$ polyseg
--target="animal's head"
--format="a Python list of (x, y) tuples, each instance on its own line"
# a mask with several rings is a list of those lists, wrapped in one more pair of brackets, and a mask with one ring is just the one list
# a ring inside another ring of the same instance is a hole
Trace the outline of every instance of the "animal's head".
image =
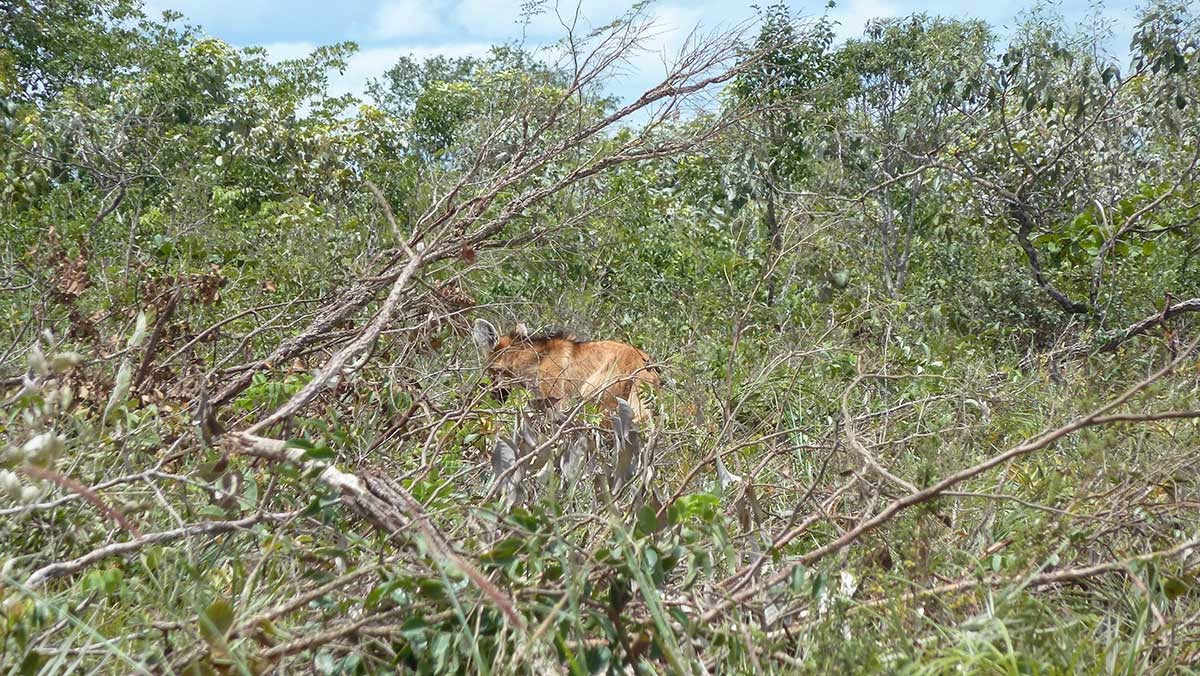
[(497, 394), (502, 399), (507, 393), (507, 386), (517, 381), (524, 386), (534, 386), (540, 356), (523, 322), (518, 324), (507, 335), (501, 335), (495, 326), (483, 319), (476, 319), (472, 331), (472, 337), (484, 360), (486, 370), (497, 384)]

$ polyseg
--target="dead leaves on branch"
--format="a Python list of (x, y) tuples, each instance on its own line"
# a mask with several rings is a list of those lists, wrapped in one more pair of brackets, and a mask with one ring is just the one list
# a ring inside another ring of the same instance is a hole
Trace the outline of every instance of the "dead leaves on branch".
[(64, 304), (72, 304), (93, 284), (88, 270), (89, 254), (86, 242), (81, 241), (74, 251), (66, 245), (55, 226), (50, 226), (43, 237), (42, 241), (26, 252), (27, 260), (44, 270), (49, 271), (48, 280), (53, 299)]
[(63, 259), (56, 269), (53, 278), (53, 286), (56, 297), (63, 302), (69, 303), (73, 302), (91, 286), (91, 280), (88, 274), (88, 259), (82, 252), (75, 256)]
[(192, 301), (205, 305), (214, 305), (221, 303), (221, 289), (229, 282), (228, 278), (224, 275), (220, 266), (216, 264), (212, 264), (208, 272), (191, 275)]

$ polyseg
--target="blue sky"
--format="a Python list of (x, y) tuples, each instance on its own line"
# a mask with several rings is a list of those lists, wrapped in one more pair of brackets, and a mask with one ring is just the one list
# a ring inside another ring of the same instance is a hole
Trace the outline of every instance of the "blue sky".
[[(331, 93), (361, 93), (367, 78), (378, 76), (404, 53), (422, 57), (439, 53), (451, 56), (482, 54), (489, 45), (522, 38), (533, 47), (551, 42), (562, 35), (554, 0), (544, 0), (545, 11), (525, 27), (518, 25), (521, 8), (532, 0), (146, 0), (146, 9), (151, 13), (174, 8), (212, 35), (238, 46), (262, 45), (276, 58), (300, 57), (318, 45), (349, 40), (357, 41), (361, 51), (352, 58), (346, 72), (331, 79)], [(630, 62), (627, 75), (613, 85), (614, 92), (623, 98), (633, 96), (656, 82), (665, 64), (694, 27), (709, 30), (732, 26), (753, 18), (752, 4), (769, 4), (771, 0), (756, 3), (721, 0), (659, 0), (647, 10), (655, 20), (656, 34), (644, 53)], [(982, 19), (1002, 30), (1033, 3), (1029, 0), (992, 0), (983, 4), (948, 0), (840, 0), (829, 12), (840, 25), (840, 37), (857, 35), (868, 19), (901, 16), (916, 12)], [(1113, 23), (1112, 51), (1124, 54), (1133, 26), (1136, 5), (1129, 0), (1060, 0), (1051, 6), (1070, 20), (1081, 21), (1096, 14)], [(621, 13), (628, 5), (604, 0), (559, 0), (559, 12), (570, 16), (577, 6), (585, 22), (597, 26)], [(787, 4), (803, 16), (817, 16), (826, 11), (823, 0), (790, 0)]]

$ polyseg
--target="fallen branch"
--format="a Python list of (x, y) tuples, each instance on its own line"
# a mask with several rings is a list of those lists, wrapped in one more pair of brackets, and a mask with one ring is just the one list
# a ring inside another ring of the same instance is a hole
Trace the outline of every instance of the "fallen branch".
[(914, 484), (895, 475), (881, 465), (878, 461), (859, 440), (855, 431), (855, 419), (850, 410), (849, 395), (862, 381), (868, 378), (893, 379), (903, 377), (880, 374), (866, 374), (860, 373), (844, 390), (840, 399), (842, 416), (843, 428), (849, 445), (855, 449), (866, 465), (878, 474), (895, 484), (911, 492), (919, 490)]
[(228, 433), (220, 441), (231, 452), (281, 462), (290, 462), (301, 466), (308, 472), (318, 473), (317, 480), (341, 495), (345, 504), (368, 523), (398, 542), (408, 543), (413, 525), (422, 534), (432, 558), (454, 564), (504, 615), (513, 626), (523, 629), (525, 624), (516, 611), (512, 600), (475, 567), (463, 558), (429, 520), (422, 507), (406, 490), (385, 477), (369, 475), (365, 477), (342, 471), (332, 464), (317, 460), (307, 460), (305, 450), (287, 445), (284, 441), (256, 436), (249, 433)]
[(140, 531), (119, 512), (111, 507), (97, 494), (88, 487), (68, 477), (62, 475), (52, 470), (32, 465), (27, 465), (19, 468), (20, 472), (32, 478), (53, 483), (65, 489), (74, 493), (94, 506), (103, 514), (113, 520), (116, 524), (136, 538), (141, 536)]
[(357, 338), (333, 355), (314, 378), (282, 406), (266, 418), (251, 426), (248, 430), (252, 435), (295, 414), (348, 369), (349, 360), (355, 356), (366, 353), (392, 318), (406, 287), (422, 264), (423, 257), (415, 252), (414, 255), (394, 282), (387, 298), (373, 320), (360, 334)]
[[(982, 587), (1001, 587), (1012, 585), (1023, 587), (1047, 587), (1085, 579), (1111, 573), (1127, 573), (1131, 564), (1175, 557), (1188, 558), (1200, 545), (1200, 538), (1193, 538), (1168, 549), (1155, 551), (1118, 561), (1108, 562), (1085, 567), (1069, 568), (1029, 576), (1011, 577), (993, 574), (938, 586), (894, 596), (888, 596), (854, 603), (848, 610), (853, 610), (885, 606), (896, 606), (905, 602), (927, 597), (936, 597), (973, 590)], [(774, 639), (789, 637), (804, 629), (802, 625), (793, 625), (770, 631), (768, 637)]]
[[(796, 569), (808, 566), (851, 545), (867, 533), (875, 530), (905, 510), (938, 497), (951, 488), (988, 470), (1017, 458), (1047, 447), (1065, 437), (1088, 427), (1116, 422), (1147, 421), (1182, 417), (1178, 411), (1159, 413), (1109, 415), (1111, 411), (1127, 402), (1135, 395), (1163, 377), (1187, 357), (1200, 341), (1199, 336), (1176, 358), (1114, 399), (1090, 413), (1055, 429), (1040, 434), (1006, 451), (951, 475), (924, 489), (904, 496), (893, 501), (873, 517), (865, 519), (833, 541), (797, 557), (792, 564), (762, 583), (728, 596), (703, 614), (700, 623), (710, 623), (732, 607), (742, 603), (766, 589), (788, 582)], [(1200, 412), (1190, 413), (1188, 417), (1200, 417)]]
[(171, 530), (147, 534), (129, 541), (110, 544), (99, 548), (75, 559), (49, 564), (33, 572), (25, 582), (24, 587), (31, 589), (38, 588), (48, 580), (77, 573), (102, 560), (135, 552), (148, 545), (164, 543), (195, 536), (216, 534), (245, 529), (263, 521), (274, 522), (285, 521), (296, 516), (299, 511), (274, 513), (261, 513), (237, 520), (203, 522)]
[(159, 313), (155, 326), (146, 346), (143, 358), (132, 381), (132, 389), (137, 391), (148, 374), (158, 349), (158, 345), (165, 327), (172, 317), (182, 296), (183, 287), (177, 287), (174, 292), (169, 298), (167, 303)]
[(1187, 313), (1200, 312), (1200, 298), (1191, 298), (1166, 307), (1145, 318), (1134, 323), (1103, 343), (1098, 347), (1093, 347), (1085, 343), (1078, 343), (1063, 350), (1064, 356), (1069, 357), (1077, 357), (1092, 353), (1114, 352), (1128, 341), (1147, 332), (1151, 329), (1164, 323), (1170, 319)]
[(401, 616), (410, 612), (410, 607), (399, 607), (378, 613), (370, 614), (355, 620), (335, 625), (330, 629), (275, 646), (262, 653), (265, 658), (274, 659), (301, 652), (329, 643), (343, 637), (357, 633), (369, 625)]
[(243, 622), (229, 633), (231, 637), (246, 635), (261, 624), (270, 622), (283, 615), (290, 613), (303, 606), (380, 569), (380, 564), (371, 564), (340, 576), (326, 583), (291, 598), (287, 601), (258, 614)]
[(250, 385), (254, 375), (263, 369), (286, 363), (374, 299), (379, 291), (399, 277), (400, 271), (386, 272), (380, 277), (365, 278), (357, 281), (333, 303), (326, 306), (302, 332), (284, 341), (269, 355), (243, 371), (220, 390), (211, 400), (212, 406), (220, 406), (231, 401)]
[(1144, 333), (1151, 328), (1158, 325), (1171, 318), (1185, 313), (1196, 312), (1200, 311), (1200, 298), (1193, 298), (1167, 307), (1163, 310), (1126, 328), (1121, 337), (1110, 340), (1101, 347), (1101, 351), (1113, 351), (1123, 342)]

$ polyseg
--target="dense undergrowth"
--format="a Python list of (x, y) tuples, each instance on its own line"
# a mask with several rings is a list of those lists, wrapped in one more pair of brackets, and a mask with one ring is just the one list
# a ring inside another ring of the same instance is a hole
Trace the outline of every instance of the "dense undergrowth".
[[(1141, 11), (1130, 64), (1100, 56), (1106, 35), (1035, 9), (1003, 41), (982, 23), (918, 16), (872, 23), (862, 36), (837, 44), (827, 20), (801, 21), (779, 5), (763, 9), (754, 30), (690, 41), (662, 85), (627, 107), (606, 96), (608, 78), (647, 33), (644, 11), (541, 51), (507, 45), (480, 59), (404, 61), (371, 87), (372, 103), (326, 97), (325, 81), (355, 47), (339, 44), (282, 64), (208, 37), (171, 16), (148, 20), (127, 0), (17, 1), (0, 35), (0, 584), (0, 671), (7, 673), (728, 673), (1191, 673), (1200, 661), (1200, 426), (1195, 311), (1200, 310), (1197, 19), (1186, 5), (1156, 4)], [(633, 343), (648, 352), (664, 374), (651, 422), (618, 439), (592, 404), (547, 421), (523, 392), (497, 402), (467, 332), (476, 316)], [(525, 469), (503, 458), (504, 447), (546, 463)]]

